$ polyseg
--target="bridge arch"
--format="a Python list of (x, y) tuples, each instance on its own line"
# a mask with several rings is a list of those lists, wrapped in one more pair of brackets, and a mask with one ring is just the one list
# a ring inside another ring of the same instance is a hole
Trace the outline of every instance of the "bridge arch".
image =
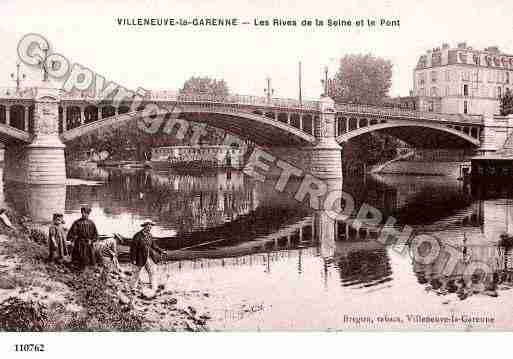
[(84, 112), (84, 119), (85, 123), (89, 123), (97, 121), (99, 117), (98, 107), (97, 107), (93, 105), (89, 105), (85, 107)]
[(20, 130), (24, 130), (25, 128), (25, 122), (29, 120), (28, 119), (25, 112), (25, 107), (22, 105), (17, 104), (10, 106), (10, 125), (15, 128)]
[[(233, 134), (252, 141), (260, 145), (308, 145), (314, 143), (313, 126), (309, 126), (303, 130), (297, 128), (291, 123), (283, 123), (273, 111), (260, 114), (239, 111), (235, 108), (229, 108), (222, 106), (217, 108), (181, 105), (179, 111), (171, 111), (159, 114), (158, 118), (152, 120), (165, 122), (166, 118), (171, 117), (201, 123), (224, 130)], [(141, 119), (144, 114), (141, 110), (136, 112), (122, 113), (90, 123), (64, 131), (61, 135), (62, 142), (68, 142), (74, 139), (94, 132), (106, 127), (114, 126)], [(310, 133), (305, 131), (309, 129)]]
[(65, 124), (66, 122), (66, 127), (65, 127), (67, 130), (80, 126), (81, 116), (81, 108), (78, 106), (70, 106), (66, 108), (65, 118), (66, 118)]
[[(470, 134), (477, 133), (476, 131), (473, 132), (468, 130), (464, 132), (455, 128), (460, 126), (450, 127), (443, 124), (406, 120), (393, 120), (390, 121), (378, 123), (371, 121), (370, 125), (353, 129), (349, 126), (349, 131), (339, 135), (336, 139), (338, 143), (346, 142), (361, 135), (376, 131), (387, 132), (393, 136), (398, 137), (396, 129), (410, 129), (413, 131), (417, 131), (421, 129), (427, 129), (442, 134), (448, 135), (459, 140), (477, 147), (480, 146), (480, 142), (479, 138), (473, 137)], [(418, 140), (421, 141), (426, 136), (419, 136)]]

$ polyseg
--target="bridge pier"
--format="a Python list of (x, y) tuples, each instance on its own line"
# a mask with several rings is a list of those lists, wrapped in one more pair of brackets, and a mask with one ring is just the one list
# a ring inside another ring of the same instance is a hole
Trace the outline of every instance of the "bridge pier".
[(314, 176), (320, 179), (342, 179), (342, 169), (341, 148), (336, 139), (335, 102), (330, 98), (325, 96), (320, 99), (320, 115), (314, 118), (314, 134), (316, 141), (313, 147), (305, 150), (310, 152), (309, 161), (310, 161), (309, 172)]
[(4, 176), (5, 180), (19, 182), (28, 184), (47, 185), (65, 185), (66, 175), (64, 150), (65, 146), (60, 139), (58, 131), (58, 108), (59, 98), (57, 90), (47, 89), (38, 89), (35, 99), (34, 108), (34, 130), (32, 142), (28, 145), (24, 144), (15, 144), (6, 146), (5, 155), (5, 163)]
[(323, 97), (320, 101), (320, 113), (314, 119), (313, 130), (316, 141), (312, 145), (298, 148), (282, 147), (272, 147), (268, 150), (279, 159), (285, 161), (322, 180), (335, 179), (342, 179), (342, 164), (341, 151), (342, 149), (336, 140), (336, 128), (334, 102), (330, 97)]
[(511, 146), (511, 140), (507, 141), (513, 133), (513, 115), (505, 116), (497, 116), (489, 116), (484, 118), (484, 126), (481, 137), (482, 143), (479, 149), (482, 155), (492, 154), (502, 148)]

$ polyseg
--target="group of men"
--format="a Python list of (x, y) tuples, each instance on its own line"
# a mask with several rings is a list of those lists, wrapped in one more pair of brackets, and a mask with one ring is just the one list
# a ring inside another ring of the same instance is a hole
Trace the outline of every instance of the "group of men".
[[(53, 214), (53, 223), (50, 227), (48, 239), (49, 249), (49, 260), (62, 263), (71, 252), (71, 261), (80, 271), (90, 266), (102, 265), (105, 273), (111, 269), (124, 276), (117, 258), (117, 246), (116, 239), (109, 236), (99, 236), (95, 223), (89, 218), (91, 211), (91, 207), (85, 206), (81, 208), (81, 218), (77, 219), (66, 234), (63, 215), (59, 213)], [(134, 290), (139, 282), (140, 276), (143, 269), (147, 271), (151, 288), (156, 288), (155, 279), (155, 266), (165, 252), (157, 246), (151, 233), (151, 229), (155, 224), (151, 221), (146, 221), (141, 224), (142, 229), (136, 233), (130, 243), (130, 261), (136, 266), (132, 275), (131, 286)], [(73, 246), (70, 251), (68, 245)]]

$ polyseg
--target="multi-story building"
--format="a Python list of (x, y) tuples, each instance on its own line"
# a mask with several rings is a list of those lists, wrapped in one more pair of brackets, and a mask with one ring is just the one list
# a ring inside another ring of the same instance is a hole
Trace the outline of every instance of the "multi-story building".
[(480, 50), (474, 49), (461, 42), (456, 48), (452, 48), (447, 44), (443, 44), (441, 48), (435, 48), (420, 56), (414, 72), (414, 94), (417, 98), (418, 110), (446, 113), (475, 114), (481, 114), (488, 117), (499, 113), (499, 98), (509, 89), (513, 90), (513, 55), (509, 55), (502, 52), (495, 46)]

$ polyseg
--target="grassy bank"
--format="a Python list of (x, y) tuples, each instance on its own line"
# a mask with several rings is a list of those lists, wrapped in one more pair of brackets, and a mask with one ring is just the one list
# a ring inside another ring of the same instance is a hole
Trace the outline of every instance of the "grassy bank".
[(208, 315), (200, 315), (172, 290), (164, 291), (155, 299), (146, 299), (142, 293), (136, 293), (128, 305), (130, 293), (126, 291), (126, 280), (115, 274), (102, 276), (99, 268), (92, 268), (79, 273), (68, 265), (49, 263), (46, 259), (48, 255), (44, 232), (29, 222), (23, 221), (13, 213), (7, 213), (14, 225), (14, 230), (1, 225), (0, 232), (0, 331), (139, 331), (158, 330), (181, 331), (202, 331), (207, 330)]

